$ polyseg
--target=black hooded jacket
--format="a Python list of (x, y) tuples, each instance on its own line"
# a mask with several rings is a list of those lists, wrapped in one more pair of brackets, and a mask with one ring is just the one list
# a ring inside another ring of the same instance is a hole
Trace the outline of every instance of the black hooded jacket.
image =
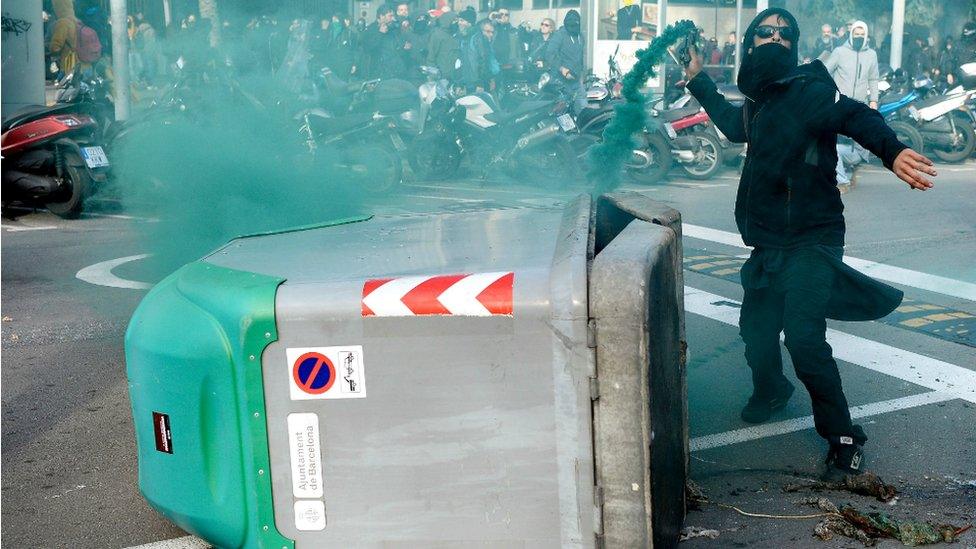
[(767, 86), (761, 104), (748, 100), (744, 106), (736, 107), (725, 100), (704, 70), (689, 81), (687, 87), (705, 109), (718, 128), (733, 142), (748, 142), (747, 157), (738, 188), (735, 207), (736, 223), (745, 243), (751, 246), (786, 249), (810, 245), (843, 246), (845, 231), (842, 202), (835, 178), (837, 133), (849, 136), (880, 158), (889, 170), (897, 156), (907, 146), (899, 142), (878, 112), (859, 102), (841, 95), (822, 62), (817, 60), (794, 68), (784, 77)]

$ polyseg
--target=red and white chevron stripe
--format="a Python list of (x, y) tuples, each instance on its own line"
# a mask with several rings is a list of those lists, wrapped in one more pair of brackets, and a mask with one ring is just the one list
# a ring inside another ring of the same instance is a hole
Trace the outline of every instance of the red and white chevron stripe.
[(401, 316), (434, 315), (475, 316), (513, 315), (513, 294), (514, 272), (493, 272), (488, 273), (423, 276), (368, 280), (364, 283), (362, 295), (362, 316)]

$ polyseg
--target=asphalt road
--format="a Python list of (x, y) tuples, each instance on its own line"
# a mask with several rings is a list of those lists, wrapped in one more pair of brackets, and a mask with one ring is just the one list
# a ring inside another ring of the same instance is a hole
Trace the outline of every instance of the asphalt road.
[[(137, 488), (137, 468), (122, 349), (124, 327), (146, 289), (119, 286), (149, 286), (167, 269), (150, 258), (132, 258), (155, 251), (145, 229), (158, 222), (103, 203), (92, 215), (66, 222), (43, 212), (30, 212), (2, 222), (2, 534), (5, 547), (124, 548), (181, 537), (171, 547), (200, 546), (146, 505)], [(693, 453), (692, 476), (715, 503), (690, 513), (685, 524), (718, 530), (718, 540), (694, 539), (688, 545), (772, 547), (847, 547), (854, 543), (842, 538), (825, 543), (810, 537), (817, 521), (747, 517), (718, 503), (753, 513), (780, 515), (808, 514), (815, 511), (797, 502), (813, 493), (783, 493), (782, 485), (816, 476), (826, 448), (807, 423), (810, 403), (802, 390), (763, 429), (746, 430), (737, 413), (751, 390), (734, 319), (741, 290), (734, 280), (703, 264), (748, 252), (736, 245), (731, 209), (737, 177), (728, 171), (710, 182), (675, 180), (660, 186), (635, 189), (681, 210), (686, 228), (686, 266), (687, 329), (690, 344), (689, 399)], [(976, 345), (918, 321), (903, 323), (830, 323), (840, 339), (834, 343), (848, 396), (868, 434), (867, 467), (902, 489), (895, 506), (844, 493), (822, 493), (839, 504), (850, 503), (865, 511), (880, 509), (898, 516), (964, 525), (976, 522), (976, 403), (958, 396), (950, 385), (976, 370)], [(976, 165), (942, 166), (935, 190), (915, 193), (876, 166), (863, 171), (854, 190), (846, 195), (849, 256), (876, 263), (911, 300), (937, 307), (942, 315), (976, 314), (976, 195)], [(562, 202), (580, 189), (549, 191), (496, 182), (453, 182), (433, 185), (407, 185), (405, 195), (368, 206), (377, 214), (418, 213), (433, 210), (494, 207), (542, 207)], [(964, 546), (976, 546), (976, 532), (963, 534)], [(926, 365), (951, 376), (936, 379)], [(114, 268), (90, 266), (115, 259)]]

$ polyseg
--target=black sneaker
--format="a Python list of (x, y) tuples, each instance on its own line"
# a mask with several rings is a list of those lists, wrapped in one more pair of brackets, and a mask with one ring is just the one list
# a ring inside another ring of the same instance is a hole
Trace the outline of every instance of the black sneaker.
[(827, 476), (859, 475), (864, 472), (864, 457), (862, 446), (868, 439), (859, 425), (854, 425), (850, 436), (832, 436), (828, 438), (830, 445), (825, 463), (827, 464)]
[(742, 420), (749, 423), (762, 423), (768, 420), (774, 411), (784, 408), (789, 399), (795, 390), (794, 385), (786, 380), (786, 384), (781, 388), (780, 393), (770, 398), (757, 398), (754, 394), (749, 400), (747, 404), (743, 409), (741, 413)]

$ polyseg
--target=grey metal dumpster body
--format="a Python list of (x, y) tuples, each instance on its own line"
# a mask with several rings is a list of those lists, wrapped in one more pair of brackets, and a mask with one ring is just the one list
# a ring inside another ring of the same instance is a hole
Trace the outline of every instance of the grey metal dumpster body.
[[(274, 528), (298, 548), (339, 547), (665, 547), (675, 545), (684, 511), (683, 488), (688, 460), (679, 302), (680, 244), (673, 229), (636, 217), (616, 199), (595, 204), (587, 195), (561, 207), (482, 210), (431, 215), (379, 217), (356, 223), (236, 239), (203, 260), (208, 265), (283, 279), (275, 294), (274, 315), (278, 336), (260, 355), (270, 470), (257, 472), (272, 491)], [(630, 197), (632, 211), (657, 207), (645, 199)]]

